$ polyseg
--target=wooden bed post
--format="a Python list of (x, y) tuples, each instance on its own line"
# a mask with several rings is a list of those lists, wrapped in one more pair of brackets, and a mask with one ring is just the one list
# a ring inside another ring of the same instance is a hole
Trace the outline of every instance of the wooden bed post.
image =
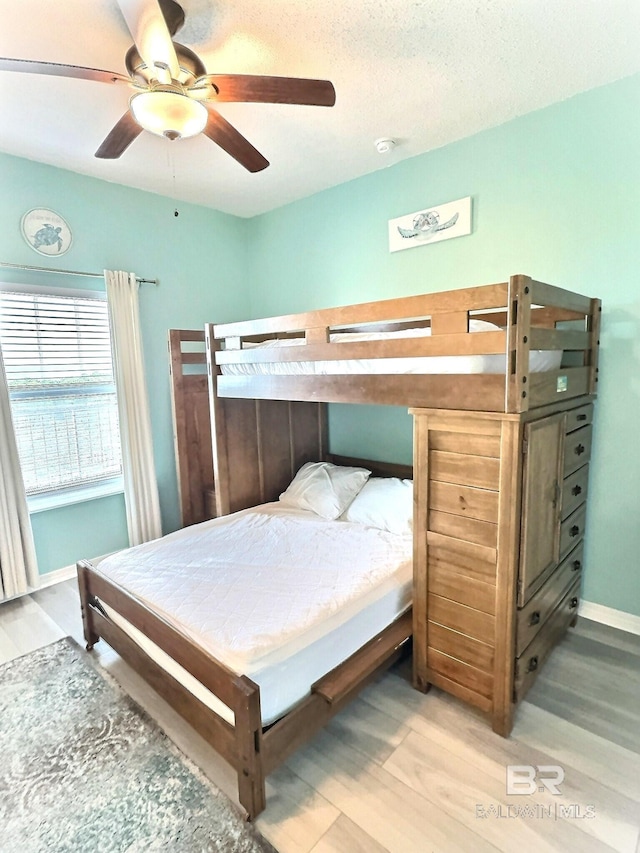
[[(172, 414), (177, 477), (182, 527), (212, 518), (211, 496), (214, 486), (213, 464), (210, 431), (208, 385), (203, 331), (171, 329), (169, 333), (169, 344)], [(183, 351), (182, 342), (191, 342), (196, 346), (188, 351)], [(190, 365), (190, 372), (184, 373), (184, 365)]]
[(425, 694), (431, 686), (426, 677), (428, 666), (427, 658), (428, 638), (428, 560), (427, 552), (428, 506), (429, 473), (428, 468), (429, 421), (427, 416), (414, 409), (409, 409), (414, 419), (414, 458), (413, 462), (414, 476), (414, 497), (413, 522), (415, 530), (424, 531), (423, 535), (414, 537), (413, 610), (413, 635), (425, 639), (413, 645), (413, 686)]
[(77, 565), (78, 584), (81, 602), (81, 609), (83, 628), (87, 651), (91, 651), (95, 644), (100, 638), (94, 627), (91, 608), (89, 604), (89, 594), (87, 570), (83, 561), (79, 561)]
[(531, 277), (523, 275), (515, 275), (510, 278), (509, 287), (509, 310), (508, 314), (510, 321), (508, 332), (508, 361), (506, 375), (506, 411), (514, 413), (529, 411), (529, 360), (530, 344), (529, 335), (525, 332), (530, 330), (531, 316)]
[(591, 312), (588, 319), (588, 329), (590, 336), (590, 345), (588, 357), (588, 365), (590, 369), (589, 378), (589, 394), (597, 394), (598, 376), (598, 362), (601, 314), (601, 300), (597, 299), (591, 299)]
[(262, 757), (262, 728), (259, 687), (247, 677), (242, 677), (244, 691), (239, 704), (235, 709), (235, 727), (238, 763), (237, 768), (239, 801), (252, 821), (266, 806), (265, 772)]

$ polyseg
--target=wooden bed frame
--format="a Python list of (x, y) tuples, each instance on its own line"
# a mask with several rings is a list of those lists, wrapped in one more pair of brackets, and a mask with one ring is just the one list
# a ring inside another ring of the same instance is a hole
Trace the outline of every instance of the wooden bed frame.
[[(410, 609), (346, 660), (312, 685), (310, 695), (282, 718), (264, 729), (261, 723), (260, 689), (250, 678), (233, 672), (121, 587), (113, 583), (88, 561), (80, 561), (77, 568), (86, 646), (89, 651), (102, 638), (147, 681), (237, 771), (239, 800), (251, 820), (265, 808), (265, 777), (349, 703), (362, 688), (409, 650), (413, 617)], [(235, 725), (230, 724), (205, 705), (138, 646), (108, 615), (104, 604), (143, 633), (227, 706), (234, 714)], [(343, 465), (355, 464), (367, 467), (377, 476), (412, 477), (412, 466), (388, 464), (325, 454), (326, 460)]]
[[(303, 462), (328, 458), (343, 464), (351, 461), (328, 454), (326, 403), (337, 402), (397, 405), (409, 408), (505, 413), (519, 420), (531, 410), (550, 410), (561, 392), (564, 403), (596, 393), (600, 302), (518, 275), (503, 283), (259, 320), (205, 327), (205, 333), (175, 330), (170, 333), (175, 441), (183, 525), (276, 499)], [(87, 649), (102, 636), (237, 770), (240, 801), (252, 819), (265, 807), (264, 777), (339, 711), (368, 681), (400, 656), (412, 634), (412, 615), (406, 614), (312, 687), (309, 698), (266, 730), (261, 725), (259, 688), (249, 679), (230, 671), (84, 561), (77, 564)], [(222, 363), (331, 360), (478, 354), (506, 353), (507, 374), (439, 375), (222, 376)], [(215, 715), (141, 651), (105, 613), (103, 602), (139, 629), (234, 711), (234, 727)], [(331, 331), (411, 328), (430, 324), (432, 336), (336, 344), (330, 340)], [(530, 349), (564, 350), (572, 361), (557, 372), (530, 373)], [(242, 349), (242, 342), (289, 336), (304, 338), (304, 346), (275, 349)], [(411, 467), (361, 461), (377, 475), (411, 476)], [(469, 317), (491, 320), (505, 331), (469, 333)], [(424, 493), (420, 485), (416, 499), (417, 518), (425, 517)], [(512, 699), (505, 685), (497, 718)], [(513, 541), (517, 508), (511, 509), (510, 536)]]

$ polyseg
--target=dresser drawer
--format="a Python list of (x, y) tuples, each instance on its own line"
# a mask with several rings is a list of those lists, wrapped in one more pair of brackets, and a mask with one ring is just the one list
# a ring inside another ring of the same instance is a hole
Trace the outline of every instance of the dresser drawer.
[(517, 614), (517, 625), (516, 656), (520, 655), (534, 639), (543, 628), (547, 620), (563, 597), (567, 588), (573, 585), (577, 578), (580, 578), (583, 560), (583, 543), (581, 543), (564, 559), (557, 569), (544, 585)]
[(586, 516), (586, 506), (584, 503), (570, 515), (561, 523), (560, 532), (559, 554), (561, 560), (577, 545), (584, 535)]
[(564, 477), (581, 467), (588, 461), (590, 457), (592, 437), (592, 426), (588, 425), (568, 434), (565, 439), (564, 452)]
[(594, 406), (591, 403), (579, 408), (573, 409), (567, 412), (566, 428), (566, 432), (569, 433), (575, 430), (592, 423)]
[(564, 479), (562, 486), (561, 511), (561, 519), (565, 519), (569, 515), (579, 506), (586, 501), (588, 489), (588, 481), (589, 467), (587, 463)]
[(578, 611), (579, 601), (580, 579), (576, 579), (537, 635), (522, 654), (516, 659), (515, 666), (514, 697), (515, 701), (520, 701), (524, 696), (533, 683), (538, 673), (554, 647), (561, 638)]

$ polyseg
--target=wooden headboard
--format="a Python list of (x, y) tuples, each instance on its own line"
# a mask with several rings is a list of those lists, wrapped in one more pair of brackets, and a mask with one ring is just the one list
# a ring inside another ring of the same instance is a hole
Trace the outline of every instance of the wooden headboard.
[(290, 482), (301, 465), (309, 461), (320, 461), (326, 458), (328, 446), (326, 404), (292, 401), (250, 400), (223, 399), (211, 394), (210, 400), (213, 431), (215, 495), (217, 516), (275, 500)]

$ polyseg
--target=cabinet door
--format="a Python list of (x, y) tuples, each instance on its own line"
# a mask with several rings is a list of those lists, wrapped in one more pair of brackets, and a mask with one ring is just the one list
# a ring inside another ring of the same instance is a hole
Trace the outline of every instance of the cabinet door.
[(559, 559), (559, 547), (563, 453), (565, 429), (565, 415), (561, 413), (525, 425), (524, 440), (523, 492), (520, 567), (518, 597), (518, 604), (521, 608), (553, 569)]

